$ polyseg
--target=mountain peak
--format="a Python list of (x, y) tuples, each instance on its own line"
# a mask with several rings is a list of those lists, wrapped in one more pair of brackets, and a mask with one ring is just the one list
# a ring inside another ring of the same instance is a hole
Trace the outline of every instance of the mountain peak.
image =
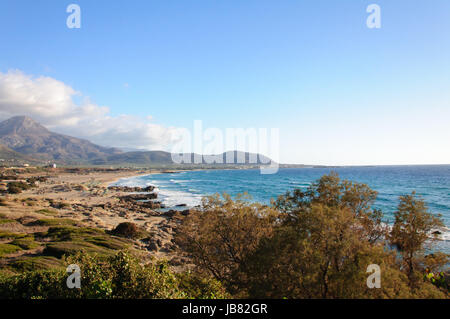
[(17, 134), (26, 132), (29, 133), (48, 133), (48, 130), (43, 126), (29, 117), (25, 116), (15, 116), (11, 118), (0, 123), (0, 135), (7, 134)]

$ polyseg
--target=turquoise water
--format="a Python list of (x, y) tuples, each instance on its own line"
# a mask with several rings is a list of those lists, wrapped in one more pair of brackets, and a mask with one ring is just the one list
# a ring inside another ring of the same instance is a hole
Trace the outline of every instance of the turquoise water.
[[(205, 195), (225, 192), (231, 195), (247, 192), (252, 196), (253, 200), (266, 203), (289, 190), (296, 188), (305, 189), (313, 182), (325, 174), (335, 171), (344, 179), (365, 183), (378, 192), (378, 197), (374, 207), (382, 209), (388, 222), (393, 222), (393, 214), (398, 204), (400, 195), (409, 194), (415, 190), (426, 202), (431, 212), (442, 214), (446, 226), (450, 227), (450, 165), (436, 165), (434, 166), (386, 166), (364, 167), (316, 168), (280, 169), (277, 174), (269, 175), (262, 175), (259, 170), (210, 170), (163, 174), (156, 174), (119, 180), (116, 184), (142, 186), (151, 184), (158, 187), (159, 198), (168, 206), (183, 204), (194, 206), (200, 203), (201, 198)], [(450, 233), (446, 232), (443, 236), (450, 249)]]

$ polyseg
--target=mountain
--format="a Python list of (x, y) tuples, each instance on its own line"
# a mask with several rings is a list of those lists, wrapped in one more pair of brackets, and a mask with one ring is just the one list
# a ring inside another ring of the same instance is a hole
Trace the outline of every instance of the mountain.
[[(102, 147), (85, 140), (52, 132), (31, 118), (24, 116), (16, 116), (0, 123), (0, 144), (4, 148), (0, 148), (0, 155), (5, 153), (4, 158), (28, 159), (32, 158), (42, 161), (54, 161), (61, 164), (77, 165), (136, 165), (140, 166), (161, 165), (173, 165), (172, 154), (164, 151), (139, 151), (123, 152), (115, 148)], [(268, 158), (260, 155), (235, 151), (231, 151), (217, 155), (206, 155), (202, 156), (192, 153), (187, 154), (191, 164), (206, 164), (221, 165), (213, 162), (214, 159), (221, 158), (223, 163), (235, 165), (250, 164), (266, 164), (270, 162)], [(230, 163), (229, 158), (235, 158)]]
[(60, 163), (75, 164), (84, 164), (89, 163), (92, 159), (105, 158), (111, 155), (121, 153), (117, 149), (98, 146), (86, 140), (51, 132), (43, 126), (27, 116), (16, 116), (0, 123), (0, 143), (16, 152), (27, 155), (37, 159), (55, 161)]

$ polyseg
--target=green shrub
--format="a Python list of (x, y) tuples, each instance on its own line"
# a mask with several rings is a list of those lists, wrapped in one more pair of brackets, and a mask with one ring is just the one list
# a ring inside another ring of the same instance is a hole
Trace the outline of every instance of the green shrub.
[(121, 237), (130, 238), (135, 239), (140, 238), (145, 235), (145, 231), (139, 228), (136, 224), (129, 222), (123, 222), (116, 226), (116, 228), (111, 231), (111, 234)]
[(141, 265), (139, 260), (124, 252), (120, 252), (107, 258), (81, 253), (63, 260), (64, 265), (77, 264), (81, 270), (81, 289), (67, 289), (66, 281), (68, 274), (63, 270), (32, 271), (17, 275), (9, 276), (1, 275), (0, 280), (0, 298), (16, 299), (47, 298), (53, 299), (64, 298), (148, 298), (156, 299), (163, 298), (185, 298), (186, 294), (178, 288), (178, 278), (171, 272), (165, 264), (155, 264)]
[(28, 184), (24, 182), (19, 181), (15, 181), (13, 182), (9, 182), (7, 188), (8, 186), (8, 193), (12, 194), (16, 194), (20, 193), (24, 190), (27, 190), (31, 188), (32, 187)]
[(12, 186), (8, 186), (8, 193), (13, 194), (20, 194), (22, 191), (22, 189), (18, 187)]
[(179, 286), (181, 290), (185, 293), (187, 298), (200, 299), (221, 299), (230, 298), (230, 295), (226, 291), (222, 284), (217, 280), (211, 277), (203, 277), (197, 274), (188, 272), (177, 274), (177, 276), (179, 279)]

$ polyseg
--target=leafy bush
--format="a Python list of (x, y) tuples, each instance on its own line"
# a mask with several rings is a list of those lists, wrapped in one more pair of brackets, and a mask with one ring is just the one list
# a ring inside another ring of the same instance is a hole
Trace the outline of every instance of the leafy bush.
[(13, 182), (9, 182), (7, 188), (8, 186), (8, 193), (12, 194), (16, 194), (20, 193), (24, 190), (27, 190), (31, 188), (32, 187), (28, 184), (24, 182), (19, 181), (15, 181)]
[(46, 299), (71, 298), (134, 298), (158, 299), (163, 298), (184, 298), (219, 297), (224, 296), (223, 290), (217, 282), (185, 276), (182, 280), (168, 269), (166, 263), (159, 263), (142, 265), (137, 258), (125, 252), (120, 252), (113, 256), (102, 257), (80, 253), (74, 256), (69, 257), (63, 261), (63, 265), (75, 264), (79, 266), (81, 271), (81, 289), (67, 289), (66, 281), (69, 275), (63, 270), (33, 271), (11, 276), (1, 275), (0, 280), (0, 298), (20, 299), (25, 298), (42, 298)]
[(204, 277), (194, 273), (188, 272), (177, 274), (177, 276), (179, 279), (179, 286), (182, 291), (190, 298), (199, 299), (221, 299), (230, 298), (230, 296), (227, 292), (224, 286), (217, 280), (211, 277)]
[(144, 231), (140, 229), (136, 224), (129, 222), (125, 222), (118, 224), (111, 232), (111, 234), (121, 237), (136, 239), (142, 236)]
[(21, 193), (23, 189), (15, 186), (8, 186), (8, 190), (7, 188), (8, 193), (13, 194), (19, 194)]

